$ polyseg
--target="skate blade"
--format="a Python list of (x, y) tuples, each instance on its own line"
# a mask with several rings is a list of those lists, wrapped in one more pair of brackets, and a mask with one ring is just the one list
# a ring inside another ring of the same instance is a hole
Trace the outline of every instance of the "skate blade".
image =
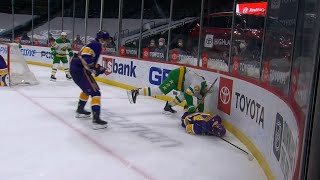
[(131, 105), (132, 103), (133, 105), (132, 93), (131, 95), (131, 90), (127, 90), (127, 93), (128, 99)]
[(91, 117), (90, 113), (89, 115), (82, 114), (79, 114), (77, 113), (75, 117), (78, 118), (90, 118)]
[(162, 113), (166, 115), (172, 115), (177, 113), (175, 111), (174, 113), (167, 111), (163, 111)]
[(50, 81), (56, 82), (56, 79), (50, 79)]
[(97, 124), (93, 124), (92, 127), (93, 130), (104, 129), (108, 127), (108, 124), (102, 125)]

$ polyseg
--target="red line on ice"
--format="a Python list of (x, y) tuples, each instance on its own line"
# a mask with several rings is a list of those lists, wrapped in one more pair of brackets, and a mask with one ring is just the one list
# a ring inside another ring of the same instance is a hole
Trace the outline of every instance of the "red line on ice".
[(97, 146), (101, 150), (110, 155), (119, 161), (125, 166), (128, 168), (133, 170), (133, 171), (147, 179), (151, 180), (155, 180), (156, 179), (152, 177), (142, 170), (136, 166), (131, 164), (129, 161), (117, 154), (115, 152), (108, 148), (104, 146), (100, 143), (88, 135), (70, 124), (62, 118), (57, 115), (37, 102), (35, 101), (31, 98), (18, 90), (14, 88), (11, 89), (13, 89), (21, 95), (30, 101), (34, 104), (42, 109), (52, 116), (59, 120), (59, 121), (73, 130), (92, 143)]

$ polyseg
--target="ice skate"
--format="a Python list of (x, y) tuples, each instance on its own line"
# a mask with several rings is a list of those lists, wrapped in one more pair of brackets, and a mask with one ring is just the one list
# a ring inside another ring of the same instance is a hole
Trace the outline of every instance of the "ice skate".
[(172, 107), (168, 102), (167, 100), (165, 107), (164, 108), (164, 113), (167, 114), (172, 114), (178, 112), (176, 110), (172, 109)]
[(66, 74), (67, 81), (68, 80), (72, 80), (72, 78), (70, 74)]
[(137, 97), (139, 94), (139, 89), (134, 89), (132, 90), (128, 90), (127, 93), (129, 101), (132, 105), (133, 102), (135, 105)]
[(92, 128), (95, 130), (107, 128), (108, 124), (109, 123), (100, 119), (100, 115), (98, 113), (94, 113), (93, 116), (93, 124)]
[(52, 81), (56, 81), (56, 77), (53, 75), (51, 75), (50, 80)]
[(89, 118), (91, 114), (91, 112), (87, 111), (83, 108), (79, 108), (79, 106), (76, 112), (76, 118)]

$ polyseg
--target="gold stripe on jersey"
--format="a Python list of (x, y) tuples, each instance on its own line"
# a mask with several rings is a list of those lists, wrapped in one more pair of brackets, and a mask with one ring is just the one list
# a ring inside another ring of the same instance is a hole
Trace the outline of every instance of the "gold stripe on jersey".
[(64, 54), (57, 54), (54, 56), (62, 58), (60, 57), (66, 57), (68, 55)]
[(96, 56), (94, 51), (89, 47), (85, 47), (81, 50), (80, 54), (81, 52), (81, 55), (89, 55), (93, 57), (95, 57)]
[(188, 89), (184, 92), (187, 94), (191, 96), (193, 96), (193, 93), (189, 90), (191, 89)]
[(186, 130), (188, 134), (195, 134), (194, 129), (194, 124), (189, 124), (186, 126)]
[(93, 79), (92, 75), (88, 75), (88, 74), (84, 68), (83, 70), (85, 75), (87, 79), (94, 91), (95, 93), (98, 89), (99, 91), (99, 89), (96, 83)]
[(0, 76), (4, 76), (4, 75), (8, 74), (8, 69), (6, 68), (4, 69), (0, 69)]
[(185, 68), (184, 67), (180, 67), (180, 72), (179, 76), (177, 89), (180, 91), (182, 90), (183, 79), (185, 72)]

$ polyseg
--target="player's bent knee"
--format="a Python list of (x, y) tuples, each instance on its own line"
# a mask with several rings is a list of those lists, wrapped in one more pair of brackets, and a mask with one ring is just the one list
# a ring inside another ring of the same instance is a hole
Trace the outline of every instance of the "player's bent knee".
[(90, 93), (90, 96), (94, 97), (95, 96), (101, 96), (101, 95), (100, 91), (94, 91)]

